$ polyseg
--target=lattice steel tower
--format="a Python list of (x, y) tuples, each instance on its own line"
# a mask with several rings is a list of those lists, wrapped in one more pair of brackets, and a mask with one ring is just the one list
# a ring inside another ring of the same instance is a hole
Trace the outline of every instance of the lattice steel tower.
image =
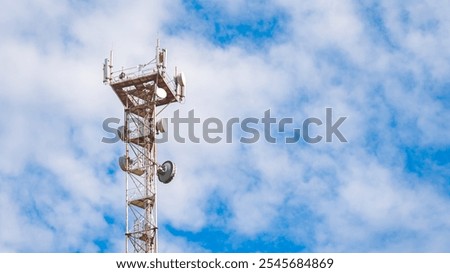
[(169, 183), (175, 175), (175, 165), (170, 161), (166, 161), (162, 164), (157, 164), (156, 151), (156, 134), (167, 132), (167, 119), (156, 120), (158, 115), (168, 104), (183, 101), (185, 92), (185, 79), (183, 73), (177, 73), (176, 68), (174, 77), (170, 78), (166, 72), (167, 50), (160, 48), (158, 40), (156, 48), (156, 55), (154, 59), (146, 64), (135, 67), (113, 71), (112, 52), (103, 65), (104, 75), (103, 83), (110, 85), (124, 106), (124, 125), (117, 129), (118, 136), (125, 142), (125, 155), (119, 158), (119, 166), (126, 174), (126, 243), (125, 248), (126, 252), (135, 252), (156, 253), (158, 248), (157, 237), (157, 194), (156, 175), (162, 183)]

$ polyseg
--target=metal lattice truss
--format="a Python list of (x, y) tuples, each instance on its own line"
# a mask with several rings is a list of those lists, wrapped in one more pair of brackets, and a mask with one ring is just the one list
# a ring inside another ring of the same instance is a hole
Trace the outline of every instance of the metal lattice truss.
[(147, 103), (149, 107), (144, 117), (138, 116), (129, 109), (125, 109), (125, 116), (124, 137), (126, 144), (125, 168), (127, 175), (127, 190), (126, 194), (127, 210), (127, 228), (126, 235), (130, 244), (134, 252), (157, 252), (156, 237), (157, 230), (156, 211), (156, 191), (155, 176), (156, 170), (155, 135), (154, 129), (155, 125), (155, 106), (151, 98)]
[[(124, 115), (125, 121), (124, 125), (118, 128), (118, 133), (121, 139), (125, 142), (126, 152), (119, 160), (120, 167), (126, 174), (126, 203), (127, 207), (126, 216), (126, 252), (157, 252), (157, 189), (155, 181), (156, 175), (164, 183), (170, 182), (174, 176), (175, 170), (174, 163), (158, 165), (156, 159), (156, 149), (155, 138), (157, 133), (156, 112), (158, 106), (165, 106), (174, 102), (181, 102), (184, 97), (184, 76), (181, 72), (172, 79), (166, 74), (166, 49), (159, 49), (159, 42), (156, 48), (156, 55), (155, 59), (144, 65), (112, 72), (112, 52), (109, 60), (105, 59), (104, 70), (104, 83), (110, 85), (124, 106)], [(154, 68), (147, 68), (151, 64), (155, 64)]]

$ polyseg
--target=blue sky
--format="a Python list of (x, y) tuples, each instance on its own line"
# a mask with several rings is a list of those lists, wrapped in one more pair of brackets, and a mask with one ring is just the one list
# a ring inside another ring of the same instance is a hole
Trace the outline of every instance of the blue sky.
[[(0, 139), (3, 144), (0, 172), (0, 252), (123, 252), (125, 219), (124, 178), (116, 159), (125, 152), (123, 143), (107, 144), (100, 142), (107, 134), (102, 128), (103, 119), (122, 116), (122, 106), (110, 88), (102, 84), (102, 61), (114, 48), (116, 65), (128, 67), (147, 62), (153, 58), (156, 37), (168, 51), (170, 69), (176, 66), (188, 76), (186, 104), (169, 106), (163, 114), (170, 119), (178, 108), (184, 117), (192, 108), (199, 118), (218, 117), (224, 122), (231, 118), (263, 117), (267, 109), (278, 119), (292, 117), (296, 122), (288, 129), (301, 128), (301, 122), (310, 116), (325, 120), (325, 108), (333, 108), (333, 118), (348, 117), (340, 128), (348, 142), (331, 141), (311, 144), (300, 141), (294, 144), (268, 143), (261, 137), (257, 143), (243, 144), (237, 142), (243, 133), (235, 130), (232, 143), (177, 143), (173, 141), (159, 145), (158, 158), (172, 160), (177, 164), (178, 174), (172, 184), (158, 186), (159, 248), (164, 252), (450, 252), (450, 39), (448, 34), (450, 6), (446, 1), (293, 1), (289, 0), (257, 1), (136, 1), (131, 5), (126, 1), (23, 1), (4, 2), (0, 11), (1, 59), (0, 105), (5, 114), (0, 117)], [(275, 134), (278, 139), (290, 133)]]

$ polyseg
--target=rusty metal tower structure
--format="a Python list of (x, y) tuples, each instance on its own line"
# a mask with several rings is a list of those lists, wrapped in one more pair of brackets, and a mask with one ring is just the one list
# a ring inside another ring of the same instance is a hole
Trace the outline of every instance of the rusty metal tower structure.
[(110, 85), (124, 107), (124, 124), (117, 129), (118, 136), (125, 144), (125, 155), (119, 158), (119, 166), (126, 174), (126, 215), (125, 252), (132, 252), (156, 253), (158, 249), (157, 235), (158, 231), (157, 218), (157, 192), (156, 177), (163, 183), (169, 183), (175, 175), (176, 169), (174, 164), (170, 160), (158, 165), (157, 160), (156, 145), (157, 140), (156, 135), (167, 132), (167, 119), (161, 119), (157, 120), (159, 113), (163, 111), (167, 105), (176, 102), (183, 102), (185, 95), (185, 81), (184, 74), (175, 72), (175, 76), (171, 78), (166, 71), (167, 59), (167, 51), (161, 48), (157, 40), (155, 58), (148, 63), (124, 69), (113, 71), (113, 55), (111, 50), (109, 58), (105, 59), (103, 67), (103, 83)]

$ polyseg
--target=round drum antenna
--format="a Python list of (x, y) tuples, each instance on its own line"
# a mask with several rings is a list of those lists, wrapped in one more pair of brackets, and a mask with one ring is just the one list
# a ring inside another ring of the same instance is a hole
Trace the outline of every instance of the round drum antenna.
[(165, 161), (160, 167), (157, 172), (158, 179), (163, 183), (166, 184), (172, 181), (176, 173), (176, 167), (174, 163), (170, 161)]

